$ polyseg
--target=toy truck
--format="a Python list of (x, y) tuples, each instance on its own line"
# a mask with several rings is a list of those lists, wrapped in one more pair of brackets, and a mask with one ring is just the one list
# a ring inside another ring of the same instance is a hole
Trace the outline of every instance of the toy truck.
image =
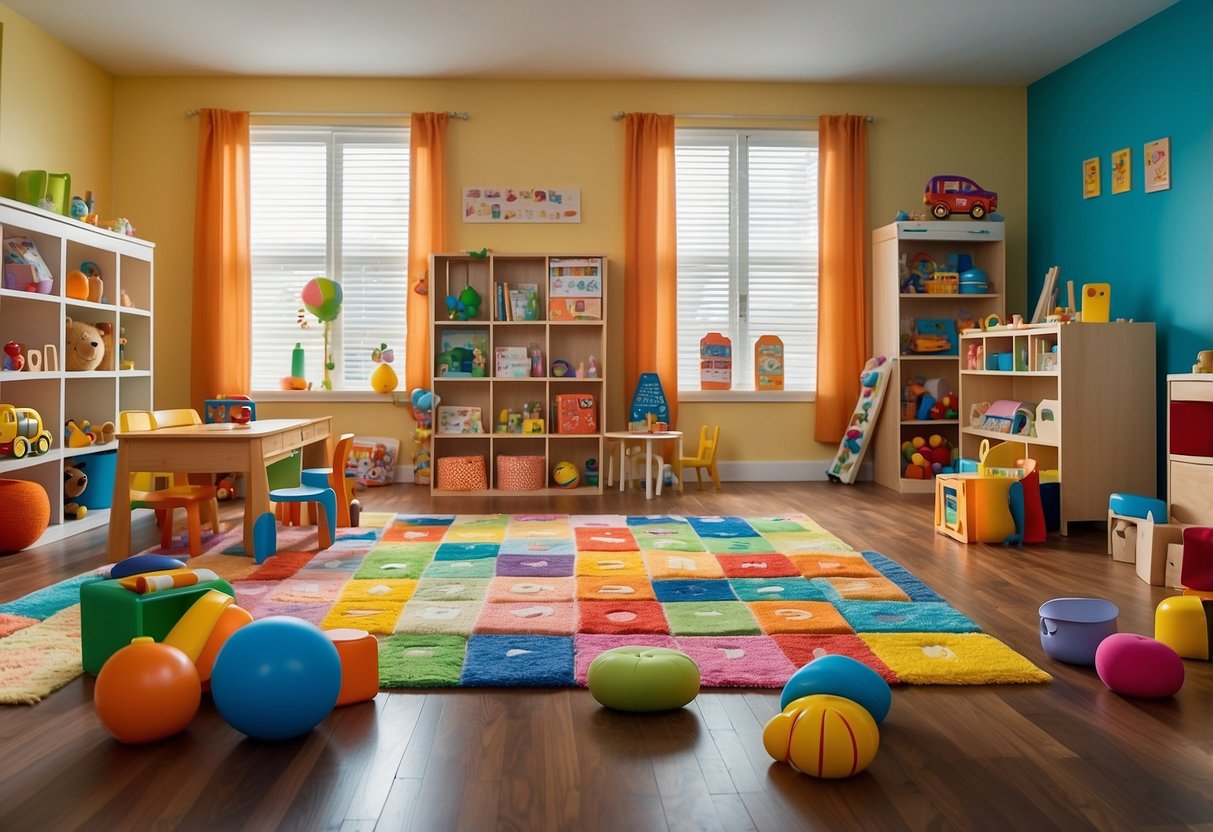
[(52, 434), (43, 427), (42, 419), (37, 411), (31, 408), (20, 408), (5, 404), (0, 404), (0, 456), (11, 456), (17, 459), (22, 459), (30, 453), (37, 455), (45, 453), (51, 448)]

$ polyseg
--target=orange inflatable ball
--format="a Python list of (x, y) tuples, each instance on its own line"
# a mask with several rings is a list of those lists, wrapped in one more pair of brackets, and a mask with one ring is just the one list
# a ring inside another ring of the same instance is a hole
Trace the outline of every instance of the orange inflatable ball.
[(849, 699), (827, 694), (815, 694), (794, 700), (766, 724), (763, 734), (764, 747), (774, 759), (790, 764), (797, 770), (815, 777), (830, 778), (848, 777), (863, 771), (875, 758), (879, 745), (879, 731), (873, 717), (864, 707)]
[(149, 637), (139, 637), (115, 653), (105, 662), (97, 676), (94, 691), (95, 710), (104, 726), (119, 741), (130, 744), (148, 743), (169, 737), (183, 730), (195, 716), (201, 702), (201, 685), (195, 665), (180, 649), (156, 642)]
[(89, 296), (89, 282), (88, 278), (82, 271), (76, 270), (72, 270), (67, 272), (65, 290), (67, 297), (73, 299), (86, 300)]
[(0, 554), (6, 554), (20, 551), (34, 544), (48, 527), (50, 516), (50, 502), (45, 488), (37, 482), (12, 479), (0, 479)]
[(220, 649), (230, 636), (238, 629), (253, 621), (252, 615), (239, 606), (233, 604), (226, 607), (216, 623), (195, 663), (200, 680), (204, 690), (209, 690), (214, 661)]

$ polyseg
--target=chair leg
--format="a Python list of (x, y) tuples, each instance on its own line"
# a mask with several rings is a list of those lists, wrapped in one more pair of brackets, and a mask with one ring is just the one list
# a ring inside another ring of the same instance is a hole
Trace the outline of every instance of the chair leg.
[(709, 469), (709, 472), (714, 483), (717, 491), (721, 490), (721, 485), (715, 460), (714, 459)]
[(655, 467), (655, 472), (646, 472), (656, 477), (654, 487), (656, 496), (661, 496), (664, 477), (664, 472), (665, 464), (662, 455), (654, 455), (653, 460)]
[(157, 510), (157, 516), (160, 521), (161, 539), (161, 548), (166, 549), (170, 548), (172, 544), (173, 514), (171, 510)]
[(317, 520), (319, 543), (319, 549), (329, 549), (334, 543), (334, 528), (337, 518), (337, 502), (335, 492), (331, 489), (327, 489), (321, 497), (322, 511), (317, 511)]
[(344, 499), (345, 491), (344, 470), (336, 470), (329, 476), (329, 488), (336, 494), (342, 495), (336, 502), (336, 526), (341, 527), (349, 527), (351, 524), (349, 512), (349, 501)]
[(206, 520), (213, 533), (218, 534), (221, 530), (219, 520), (217, 500), (213, 499), (206, 503), (205, 507), (206, 511)]
[(254, 523), (254, 549), (253, 556), (256, 564), (262, 564), (269, 556), (276, 554), (276, 519), (273, 513), (265, 511)]
[(191, 503), (186, 507), (188, 531), (188, 546), (191, 557), (199, 557), (201, 553), (201, 508), (199, 503)]

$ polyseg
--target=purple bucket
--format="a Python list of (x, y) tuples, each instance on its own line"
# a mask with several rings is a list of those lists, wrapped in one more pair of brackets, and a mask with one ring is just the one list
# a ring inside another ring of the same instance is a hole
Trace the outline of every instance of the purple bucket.
[(1107, 599), (1071, 597), (1054, 599), (1046, 602), (1039, 608), (1041, 641), (1043, 649), (1053, 659), (1064, 662), (1083, 665), (1094, 665), (1096, 650), (1103, 639), (1117, 632), (1118, 607)]

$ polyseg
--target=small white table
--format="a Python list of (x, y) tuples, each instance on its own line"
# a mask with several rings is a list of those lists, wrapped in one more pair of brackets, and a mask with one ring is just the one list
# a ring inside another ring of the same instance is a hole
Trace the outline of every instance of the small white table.
[[(648, 432), (616, 431), (604, 433), (605, 438), (620, 441), (620, 492), (626, 489), (626, 458), (627, 442), (645, 442), (645, 468), (646, 476), (645, 489), (646, 499), (651, 499), (654, 495), (653, 449), (653, 442), (675, 440), (677, 444), (677, 458), (681, 458), (683, 449), (682, 440), (683, 435), (681, 431)], [(682, 477), (678, 477), (678, 490), (682, 493)], [(663, 471), (658, 470), (655, 477), (663, 477)]]

